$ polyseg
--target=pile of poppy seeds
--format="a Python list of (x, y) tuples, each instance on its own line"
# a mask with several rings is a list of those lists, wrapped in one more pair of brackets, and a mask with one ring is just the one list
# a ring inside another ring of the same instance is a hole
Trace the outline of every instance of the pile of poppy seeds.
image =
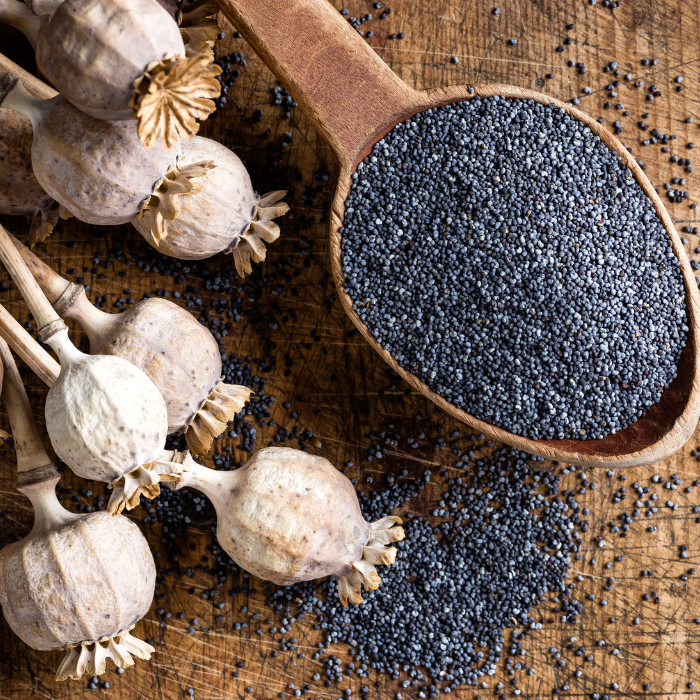
[(452, 404), (489, 423), (533, 439), (598, 439), (628, 427), (654, 405), (675, 377), (687, 332), (683, 282), (678, 261), (654, 207), (619, 156), (605, 146), (591, 130), (561, 109), (524, 100), (477, 98), (425, 111), (395, 127), (357, 168), (347, 200), (342, 233), (342, 268), (353, 307), (379, 343), (405, 368)]
[[(313, 610), (318, 619), (317, 629), (324, 629), (326, 641), (320, 643), (315, 659), (331, 644), (347, 642), (354, 661), (351, 668), (363, 679), (371, 668), (398, 678), (401, 670), (414, 680), (403, 683), (407, 687), (428, 679), (448, 692), (462, 685), (479, 685), (485, 675), (493, 675), (501, 657), (515, 653), (505, 644), (504, 629), (513, 627), (541, 629), (530, 612), (553, 592), (573, 623), (581, 609), (579, 602), (567, 599), (573, 589), (566, 583), (573, 553), (580, 551), (582, 542), (576, 531), (582, 525), (575, 499), (560, 500), (557, 496), (561, 476), (533, 470), (528, 462), (532, 456), (509, 447), (475, 461), (463, 478), (449, 479), (430, 521), (409, 513), (404, 522), (406, 538), (397, 544), (398, 552), (395, 565), (381, 569), (382, 584), (376, 592), (362, 593), (366, 601), (361, 606), (340, 607), (335, 579), (328, 579), (319, 590), (318, 581), (278, 589), (267, 602), (281, 609), (279, 602), (295, 600), (302, 615)], [(429, 470), (411, 484), (392, 484), (396, 477), (388, 476), (389, 489), (360, 496), (363, 515), (369, 522), (380, 518), (418, 494), (431, 479)], [(332, 680), (343, 673), (332, 662), (326, 675)], [(518, 664), (518, 670), (529, 672), (527, 664)], [(435, 697), (433, 684), (430, 696)]]

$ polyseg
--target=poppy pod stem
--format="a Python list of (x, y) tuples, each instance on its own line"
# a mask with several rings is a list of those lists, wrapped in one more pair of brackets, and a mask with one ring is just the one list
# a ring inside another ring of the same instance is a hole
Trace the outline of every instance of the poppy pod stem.
[(17, 461), (18, 487), (23, 488), (58, 479), (59, 475), (45, 449), (41, 440), (33, 415), (28, 398), (15, 361), (8, 344), (0, 338), (0, 356), (4, 370), (2, 393), (2, 399), (10, 418)]
[(17, 78), (11, 73), (0, 68), (0, 106), (18, 111), (23, 114), (31, 121), (35, 130), (40, 122), (45, 101), (34, 97), (26, 88), (21, 80)]

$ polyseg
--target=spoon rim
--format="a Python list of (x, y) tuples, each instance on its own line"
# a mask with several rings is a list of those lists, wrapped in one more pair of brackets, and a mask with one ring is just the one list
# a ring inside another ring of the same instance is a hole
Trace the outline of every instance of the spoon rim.
[[(692, 436), (700, 415), (700, 296), (688, 258), (672, 219), (650, 181), (635, 159), (615, 136), (595, 120), (572, 105), (540, 92), (505, 84), (478, 84), (453, 86), (422, 91), (411, 91), (412, 99), (401, 114), (390, 115), (351, 156), (336, 152), (339, 162), (329, 220), (329, 235), (331, 267), (337, 293), (346, 314), (374, 350), (408, 383), (453, 417), (488, 436), (517, 448), (552, 460), (594, 467), (629, 467), (646, 465), (672, 455)], [(371, 151), (375, 144), (383, 138), (398, 124), (428, 109), (476, 98), (502, 96), (508, 99), (532, 100), (545, 106), (554, 105), (584, 124), (611, 150), (621, 158), (650, 200), (669, 237), (683, 277), (688, 330), (686, 344), (677, 366), (679, 374), (664, 391), (660, 400), (648, 409), (642, 417), (623, 430), (597, 440), (537, 440), (516, 434), (482, 420), (457, 407), (435, 392), (415, 375), (403, 368), (375, 338), (354, 309), (352, 300), (345, 290), (345, 279), (341, 262), (341, 245), (345, 203), (350, 191), (351, 177), (359, 164)], [(647, 422), (653, 422), (655, 409), (679, 379), (680, 368), (692, 361), (691, 387), (680, 414), (675, 417), (671, 428), (639, 449), (609, 453), (603, 451), (593, 454), (593, 447), (613, 438), (616, 443), (627, 434), (634, 436), (651, 412), (652, 416)], [(588, 448), (583, 452), (573, 449), (574, 445), (584, 445)]]

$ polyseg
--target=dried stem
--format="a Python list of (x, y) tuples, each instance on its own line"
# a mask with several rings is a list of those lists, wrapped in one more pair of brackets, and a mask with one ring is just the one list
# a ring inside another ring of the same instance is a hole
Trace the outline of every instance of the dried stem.
[(58, 92), (34, 76), (5, 56), (0, 52), (0, 78), (4, 72), (8, 72), (16, 78), (22, 81), (29, 93), (38, 98), (43, 99), (47, 99), (57, 96)]
[(65, 279), (56, 272), (25, 246), (14, 236), (8, 232), (6, 233), (12, 242), (39, 285), (43, 293), (51, 304), (55, 305), (72, 284)]
[(39, 327), (42, 337), (47, 338), (49, 332), (53, 333), (60, 326), (55, 322), (60, 322), (61, 328), (65, 326), (40, 288), (5, 229), (0, 224), (0, 258), (18, 287), (31, 311)]
[(60, 365), (38, 343), (4, 307), (0, 305), (0, 336), (39, 377), (42, 381), (50, 387), (54, 384), (60, 373)]
[(9, 416), (15, 446), (17, 462), (18, 484), (22, 487), (53, 480), (59, 476), (43, 445), (25, 389), (14, 358), (6, 342), (0, 338), (0, 357), (5, 370), (2, 391), (2, 399)]

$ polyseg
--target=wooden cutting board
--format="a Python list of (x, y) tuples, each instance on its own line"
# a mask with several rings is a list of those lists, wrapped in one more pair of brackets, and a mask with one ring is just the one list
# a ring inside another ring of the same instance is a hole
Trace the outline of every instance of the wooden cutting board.
[[(330, 283), (325, 219), (331, 191), (332, 156), (298, 108), (286, 122), (281, 107), (271, 105), (275, 80), (250, 49), (227, 28), (220, 53), (241, 52), (248, 62), (228, 94), (225, 108), (206, 123), (202, 132), (233, 147), (246, 162), (259, 192), (290, 184), (293, 212), (262, 268), (240, 292), (241, 319), (226, 336), (227, 352), (265, 360), (266, 391), (278, 399), (270, 413), (277, 424), (289, 429), (297, 422), (312, 431), (311, 449), (337, 464), (353, 461), (349, 475), (382, 483), (381, 473), (406, 469), (415, 474), (447, 464), (456, 476), (450, 436), (457, 429), (456, 449), (466, 445), (468, 432), (395, 377), (355, 331), (339, 306)], [(647, 173), (660, 189), (674, 177), (686, 177), (690, 200), (668, 206), (679, 227), (700, 225), (688, 204), (700, 195), (699, 178), (669, 160), (671, 155), (694, 158), (689, 142), (700, 141), (700, 0), (625, 0), (615, 11), (580, 0), (563, 1), (387, 0), (390, 16), (363, 24), (363, 31), (374, 31), (369, 42), (408, 85), (422, 88), (453, 83), (499, 82), (540, 90), (564, 100), (580, 97), (580, 108), (610, 125), (619, 119), (624, 129), (620, 137), (645, 163)], [(533, 677), (521, 676), (522, 697), (547, 698), (554, 686), (570, 685), (563, 697), (684, 697), (700, 689), (700, 585), (697, 574), (684, 583), (679, 576), (700, 562), (693, 505), (700, 504), (700, 492), (681, 493), (700, 473), (700, 465), (689, 452), (697, 446), (697, 436), (674, 458), (652, 468), (628, 470), (626, 483), (589, 471), (598, 488), (578, 496), (580, 506), (591, 508), (588, 550), (574, 568), (584, 579), (577, 584), (584, 610), (578, 627), (545, 621), (558, 616), (546, 605), (534, 612), (545, 619), (544, 628), (530, 636), (526, 660), (538, 671)], [(262, 619), (272, 616), (255, 582), (251, 595), (231, 597), (225, 592), (240, 583), (229, 579), (218, 599), (227, 603), (224, 613), (200, 597), (212, 578), (198, 571), (194, 578), (165, 577), (159, 598), (137, 631), (154, 639), (157, 651), (150, 663), (139, 662), (124, 674), (106, 673), (109, 689), (89, 690), (87, 680), (57, 684), (52, 677), (61, 655), (28, 650), (0, 617), (0, 699), (110, 697), (121, 700), (186, 698), (190, 687), (198, 698), (277, 698), (289, 683), (314, 686), (310, 696), (333, 700), (341, 693), (311, 679), (323, 667), (292, 652), (270, 653), (279, 646), (263, 623), (264, 635), (234, 627), (258, 611)], [(70, 278), (84, 277), (92, 301), (107, 295), (105, 310), (112, 310), (119, 297), (139, 298), (159, 290), (190, 292), (206, 309), (213, 300), (231, 301), (228, 293), (207, 289), (203, 277), (182, 283), (137, 263), (149, 255), (138, 234), (129, 228), (96, 230), (74, 221), (64, 223), (39, 253)], [(602, 555), (592, 540), (619, 514), (632, 511), (633, 497), (614, 505), (614, 492), (637, 481), (646, 486), (652, 473), (668, 478), (675, 471), (684, 481), (673, 497), (679, 510), (662, 509), (657, 517), (637, 520), (625, 538), (606, 535), (610, 545)], [(0, 543), (28, 533), (31, 517), (28, 502), (14, 491), (13, 452), (0, 446)], [(181, 566), (214, 566), (206, 550), (210, 531), (192, 529), (187, 534)], [(368, 461), (371, 432), (398, 432), (403, 436), (381, 461)], [(595, 659), (586, 663), (566, 652), (567, 666), (558, 667), (548, 650), (566, 645), (573, 635)], [(371, 677), (369, 698), (388, 700), (400, 692), (399, 682)], [(292, 631), (309, 658), (319, 635), (306, 620)], [(161, 543), (161, 526), (143, 526), (164, 570), (172, 566)], [(433, 422), (418, 450), (408, 448), (405, 438), (419, 434), (416, 412)], [(24, 322), (29, 314), (11, 286), (0, 298)], [(380, 15), (373, 2), (348, 0), (349, 16)], [(678, 136), (662, 154), (661, 144), (640, 146), (653, 130)], [(616, 77), (601, 70), (611, 61), (619, 62), (621, 84), (614, 98), (605, 89)], [(425, 513), (442, 492), (437, 478), (417, 508)], [(505, 681), (508, 697), (514, 697), (506, 675), (500, 670), (481, 697), (493, 697), (496, 682)], [(267, 445), (278, 428), (257, 426), (257, 448)], [(601, 607), (602, 576), (613, 574), (617, 583)], [(42, 405), (44, 389), (32, 378), (28, 389), (38, 408)], [(21, 219), (1, 218), (10, 230), (25, 235), (28, 226)], [(103, 485), (85, 484), (67, 473), (64, 484), (99, 491)], [(246, 458), (233, 438), (217, 442), (217, 451), (230, 444), (239, 460)], [(211, 271), (231, 266), (224, 256), (206, 263)], [(580, 489), (580, 480), (569, 476), (561, 483), (563, 488)], [(364, 680), (342, 684), (358, 697)], [(684, 234), (691, 254), (700, 241), (696, 235)], [(637, 89), (623, 79), (628, 72), (646, 85)], [(642, 596), (656, 589), (662, 602), (644, 602)], [(201, 621), (194, 636), (185, 632), (192, 617)], [(651, 102), (645, 96), (653, 83), (662, 94)], [(161, 607), (174, 613), (166, 623), (155, 612)], [(131, 265), (117, 259), (104, 267), (118, 248)], [(586, 73), (566, 65), (568, 60), (585, 63)], [(641, 58), (660, 59), (656, 67), (640, 65)], [(606, 571), (602, 565), (620, 555), (625, 558)], [(568, 35), (574, 41), (561, 52), (555, 51)], [(473, 699), (475, 692), (463, 688), (456, 696)], [(685, 90), (677, 93), (675, 77), (681, 75)], [(680, 559), (681, 544), (688, 545), (689, 559)], [(7, 33), (0, 33), (0, 47), (10, 46)], [(647, 111), (647, 132), (636, 126)], [(657, 571), (651, 579), (640, 576), (644, 568)], [(281, 148), (286, 131), (292, 134), (290, 146)], [(346, 648), (328, 651), (347, 659)], [(138, 522), (146, 515), (141, 508), (132, 514)], [(443, 447), (433, 448), (440, 435), (446, 439)], [(578, 680), (572, 674), (580, 665), (584, 672)], [(405, 39), (388, 38), (403, 31)]]

